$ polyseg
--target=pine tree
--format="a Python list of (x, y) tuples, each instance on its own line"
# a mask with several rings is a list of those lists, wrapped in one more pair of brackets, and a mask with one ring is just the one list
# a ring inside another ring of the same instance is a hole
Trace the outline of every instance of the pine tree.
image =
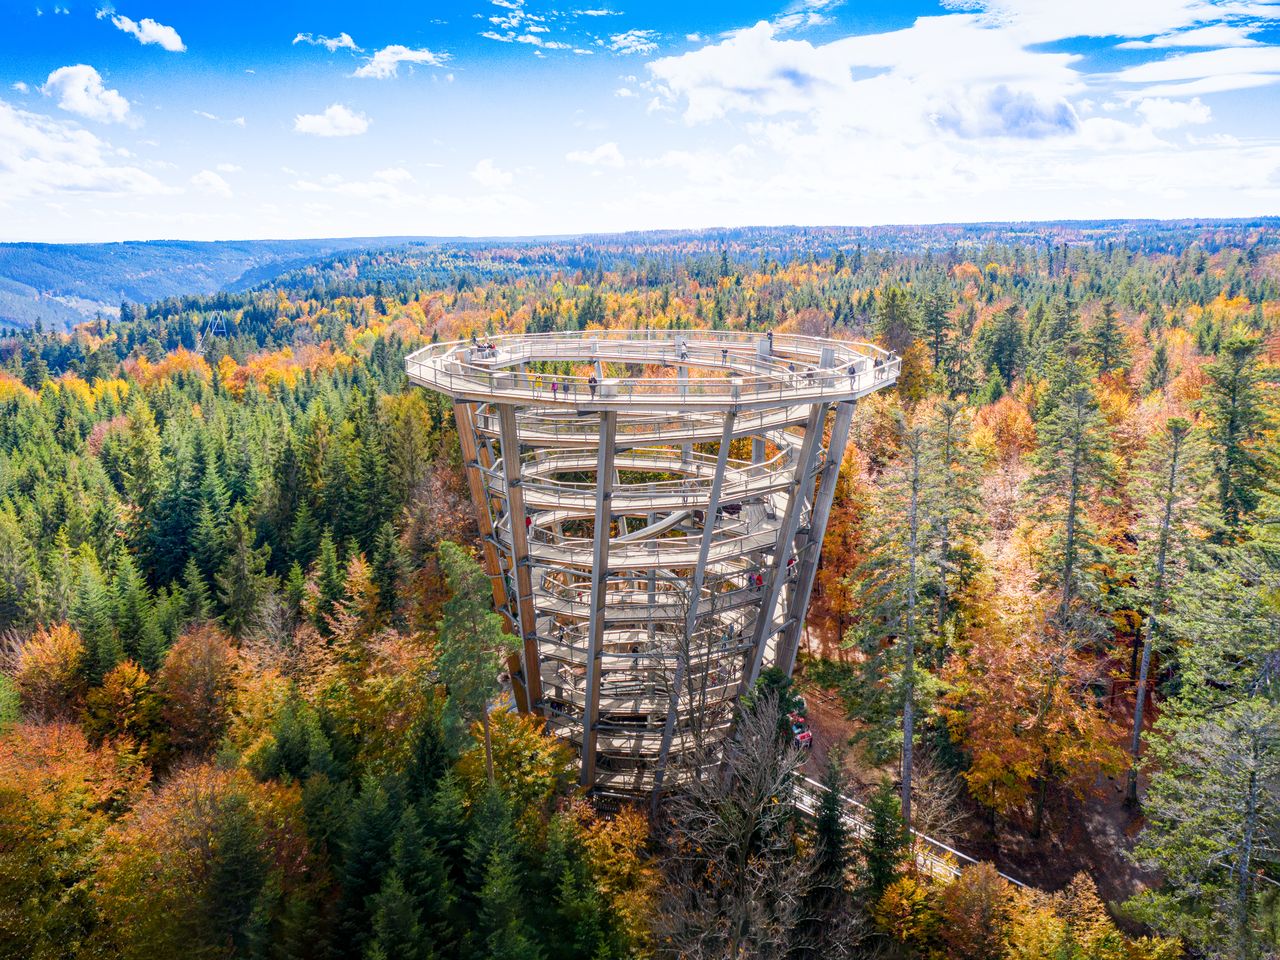
[(1143, 393), (1149, 394), (1159, 390), (1163, 390), (1169, 381), (1170, 377), (1168, 350), (1165, 339), (1163, 337), (1155, 344), (1143, 382)]
[(1081, 361), (1078, 351), (1070, 350), (1054, 368), (1045, 410), (1037, 425), (1038, 446), (1030, 488), (1037, 501), (1037, 514), (1052, 530), (1048, 572), (1059, 592), (1056, 626), (1060, 630), (1071, 630), (1074, 610), (1087, 599), (1087, 611), (1096, 610), (1097, 599), (1085, 577), (1085, 559), (1095, 546), (1095, 535), (1088, 521), (1087, 507), (1105, 497), (1113, 482), (1113, 465), (1109, 435), (1091, 385), (1093, 367)]
[(1129, 903), (1140, 918), (1165, 933), (1182, 937), (1208, 957), (1253, 960), (1263, 955), (1261, 939), (1267, 910), (1258, 896), (1258, 878), (1264, 867), (1280, 863), (1275, 840), (1280, 834), (1280, 707), (1256, 696), (1237, 703), (1210, 717), (1188, 724), (1160, 721), (1161, 736), (1152, 743), (1159, 763), (1145, 802), (1147, 824), (1134, 851), (1137, 859), (1163, 876), (1164, 886)]
[(984, 368), (990, 371), (992, 377), (998, 374), (1002, 387), (1009, 389), (1024, 366), (1026, 348), (1024, 331), (1019, 316), (1019, 310), (1016, 303), (983, 324), (978, 333), (973, 352)]
[(104, 581), (96, 558), (87, 544), (82, 544), (77, 557), (76, 591), (72, 611), (72, 622), (83, 639), (86, 652), (85, 661), (87, 678), (92, 686), (100, 684), (103, 678), (123, 657), (123, 651), (114, 627), (114, 600)]
[(312, 618), (315, 625), (323, 634), (328, 635), (329, 628), (328, 624), (336, 605), (342, 597), (345, 585), (345, 575), (339, 559), (337, 549), (330, 529), (326, 528), (321, 538), (315, 563), (312, 570), (311, 578), (315, 585), (316, 593), (313, 599)]
[(187, 562), (183, 572), (183, 596), (184, 600), (183, 619), (185, 623), (199, 623), (208, 619), (212, 609), (212, 602), (208, 586), (203, 574), (192, 556)]
[(228, 549), (228, 533), (227, 526), (230, 515), (230, 497), (225, 484), (212, 459), (208, 464), (200, 485), (196, 524), (192, 536), (192, 554), (197, 560), (207, 582), (212, 582), (225, 561)]
[(1127, 368), (1129, 361), (1129, 349), (1124, 330), (1119, 321), (1112, 300), (1106, 300), (1103, 304), (1101, 314), (1088, 333), (1088, 344), (1091, 355), (1100, 373), (1105, 374), (1113, 370)]
[(1140, 480), (1142, 487), (1135, 499), (1145, 502), (1148, 512), (1147, 523), (1140, 528), (1145, 533), (1139, 553), (1138, 573), (1142, 591), (1141, 606), (1145, 613), (1142, 648), (1135, 697), (1131, 747), (1133, 761), (1128, 775), (1126, 799), (1131, 805), (1137, 802), (1138, 773), (1144, 710), (1152, 651), (1163, 641), (1165, 615), (1168, 608), (1170, 574), (1178, 570), (1185, 573), (1185, 565), (1178, 562), (1179, 542), (1185, 539), (1182, 530), (1188, 506), (1184, 492), (1189, 471), (1191, 424), (1183, 418), (1172, 418), (1156, 441)]
[(486, 768), (490, 782), (494, 779), (493, 763), (489, 727), (489, 704), (497, 690), (497, 676), (501, 669), (504, 655), (516, 647), (516, 640), (505, 632), (503, 621), (491, 608), (491, 585), (482, 568), (464, 549), (446, 540), (439, 547), (439, 558), (451, 595), (443, 606), (443, 616), (438, 625), (437, 668), (448, 693), (451, 706), (463, 720), (481, 722), (484, 732)]
[(221, 619), (228, 632), (238, 638), (244, 635), (255, 613), (267, 584), (266, 565), (269, 547), (254, 549), (254, 535), (249, 526), (247, 512), (242, 504), (232, 510), (229, 526), (226, 558), (216, 577), (219, 604), (222, 610)]
[(917, 319), (910, 299), (904, 291), (897, 287), (889, 287), (883, 294), (876, 312), (876, 332), (890, 351), (901, 355), (916, 337)]
[(154, 603), (131, 555), (123, 550), (118, 561), (114, 583), (116, 611), (115, 620), (124, 654), (142, 664), (146, 669), (154, 671), (158, 668), (164, 642), (155, 615)]
[(386, 876), (378, 893), (370, 899), (369, 908), (372, 915), (372, 937), (364, 954), (365, 960), (429, 960), (437, 955), (429, 942), (425, 939), (413, 898), (407, 892), (394, 867)]
[(1238, 329), (1223, 343), (1218, 358), (1204, 369), (1209, 379), (1205, 387), (1202, 409), (1208, 423), (1208, 435), (1220, 506), (1220, 518), (1228, 538), (1235, 535), (1257, 507), (1270, 465), (1263, 438), (1271, 422), (1272, 413), (1262, 389), (1264, 373), (1260, 359), (1261, 341)]
[(400, 605), (400, 586), (408, 568), (408, 563), (391, 522), (387, 521), (381, 526), (375, 541), (372, 563), (372, 579), (377, 588), (382, 609), (393, 622), (399, 621)]
[(887, 888), (899, 875), (910, 853), (910, 837), (901, 814), (899, 798), (891, 782), (884, 780), (873, 794), (868, 806), (869, 827), (860, 844), (862, 893), (869, 902), (876, 902)]
[(922, 326), (929, 343), (934, 370), (941, 371), (954, 334), (954, 322), (950, 314), (952, 304), (950, 295), (943, 288), (936, 286), (922, 298), (920, 311)]

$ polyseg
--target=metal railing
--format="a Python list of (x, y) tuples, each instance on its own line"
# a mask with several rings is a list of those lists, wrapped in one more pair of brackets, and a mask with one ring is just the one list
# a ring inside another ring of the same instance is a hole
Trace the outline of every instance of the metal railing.
[[(409, 377), (455, 396), (487, 395), (555, 404), (625, 405), (638, 399), (662, 399), (682, 403), (763, 402), (811, 401), (855, 397), (897, 380), (901, 359), (872, 344), (783, 335), (774, 336), (769, 356), (755, 352), (764, 339), (757, 334), (701, 330), (677, 336), (668, 331), (632, 330), (506, 336), (492, 339), (492, 350), (462, 341), (425, 346), (405, 358)], [(527, 372), (516, 368), (531, 362), (591, 362), (717, 368), (724, 372), (716, 376), (597, 378), (593, 375)], [(818, 367), (825, 353), (832, 363)]]
[[(911, 829), (911, 834), (915, 859), (918, 868), (927, 875), (944, 880), (954, 880), (960, 876), (962, 866), (977, 865), (980, 861), (946, 844)], [(855, 837), (866, 837), (871, 831), (871, 813), (865, 805), (842, 793), (840, 797), (846, 826)], [(808, 816), (815, 816), (822, 796), (828, 791), (824, 785), (808, 777), (800, 777), (796, 787), (797, 807)], [(1024, 888), (1028, 885), (998, 870), (998, 875), (1013, 885)]]

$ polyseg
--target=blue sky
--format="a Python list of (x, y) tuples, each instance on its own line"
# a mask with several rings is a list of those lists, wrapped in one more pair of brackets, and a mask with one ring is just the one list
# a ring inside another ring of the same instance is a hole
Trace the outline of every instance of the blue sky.
[(468, 3), (219, 2), (0, 0), (0, 240), (210, 239), (374, 235), (507, 235), (756, 224), (858, 224), (1052, 218), (1242, 216), (1280, 213), (1280, 0), (956, 0), (916, 3), (817, 0), (657, 3), (478, 0)]

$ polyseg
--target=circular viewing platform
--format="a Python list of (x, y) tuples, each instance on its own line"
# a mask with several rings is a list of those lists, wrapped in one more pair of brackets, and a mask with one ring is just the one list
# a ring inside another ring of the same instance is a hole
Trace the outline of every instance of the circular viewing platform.
[(718, 331), (639, 329), (515, 335), (429, 345), (408, 356), (405, 367), (411, 381), (462, 400), (598, 410), (745, 410), (786, 405), (855, 400), (897, 380), (901, 359), (870, 343), (789, 335)]

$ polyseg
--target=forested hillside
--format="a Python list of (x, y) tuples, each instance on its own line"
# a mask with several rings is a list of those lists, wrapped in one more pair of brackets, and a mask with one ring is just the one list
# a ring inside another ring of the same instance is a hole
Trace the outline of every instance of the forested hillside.
[(100, 313), (113, 314), (122, 300), (148, 300), (193, 293), (212, 293), (225, 288), (243, 289), (261, 283), (295, 266), (343, 249), (388, 245), (389, 240), (334, 239), (330, 240), (214, 242), (163, 241), (81, 244), (0, 243), (0, 326), (34, 327), (38, 321), (44, 328), (65, 330)]
[[(926, 228), (897, 244), (834, 231), (771, 231), (349, 252), (293, 270), (258, 289), (125, 303), (120, 318), (0, 341), (0, 957), (773, 957), (1138, 958), (1274, 956), (1280, 945), (1280, 447), (1276, 408), (1280, 355), (1280, 238), (1270, 224), (1003, 228)], [(744, 712), (727, 775), (671, 798), (663, 810), (600, 810), (575, 793), (571, 757), (530, 719), (490, 707), (507, 638), (488, 604), (450, 410), (440, 397), (406, 387), (403, 356), (425, 342), (501, 332), (703, 327), (871, 338), (904, 356), (899, 386), (859, 404), (812, 603), (802, 687), (835, 694), (851, 735), (826, 780), (871, 802), (874, 830), (855, 840), (830, 808), (802, 822), (789, 789), (802, 760), (778, 732), (793, 691), (781, 682), (761, 689)], [(1103, 847), (1124, 876), (1094, 867), (1052, 890), (1015, 889), (984, 865), (948, 885), (915, 872), (903, 832), (904, 814), (918, 830), (1027, 864), (1090, 866), (1081, 849)]]

